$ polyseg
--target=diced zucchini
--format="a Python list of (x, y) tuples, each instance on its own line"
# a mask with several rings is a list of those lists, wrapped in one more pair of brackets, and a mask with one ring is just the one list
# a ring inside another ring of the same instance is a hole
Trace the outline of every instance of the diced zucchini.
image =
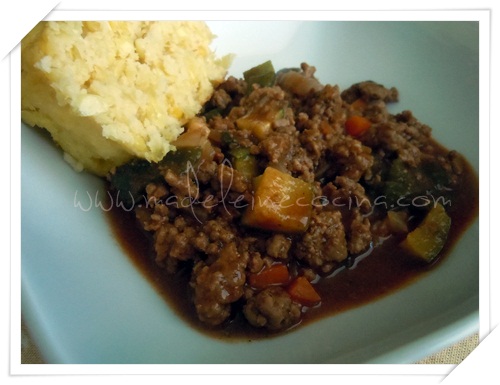
[(415, 170), (407, 167), (403, 162), (403, 161), (399, 159), (394, 160), (389, 170), (385, 187), (385, 192), (388, 202), (393, 203), (397, 202), (398, 199), (406, 197), (420, 191), (421, 187), (418, 183), (416, 177)]
[(258, 171), (258, 166), (256, 157), (250, 153), (250, 149), (242, 147), (235, 147), (230, 150), (230, 154), (232, 159), (232, 166), (250, 181), (257, 175)]
[(152, 163), (143, 159), (135, 159), (128, 163), (118, 167), (109, 176), (110, 187), (120, 195), (116, 198), (125, 205), (131, 206), (139, 202), (145, 195), (145, 188), (149, 182), (163, 181), (162, 170), (169, 169), (179, 174), (188, 171), (188, 166), (190, 162), (192, 167), (196, 167), (201, 157), (202, 151), (201, 147), (184, 147), (167, 153), (165, 157), (158, 163)]
[(388, 203), (394, 205), (398, 203), (399, 199), (403, 198), (407, 199), (421, 195), (427, 195), (437, 191), (450, 184), (450, 177), (444, 168), (436, 161), (424, 161), (417, 167), (411, 167), (405, 164), (402, 160), (398, 158), (392, 162), (386, 176), (384, 184), (383, 193), (386, 197)]
[(420, 225), (414, 230), (408, 234), (406, 238), (401, 244), (402, 247), (416, 257), (427, 262), (432, 262), (437, 256), (444, 246), (447, 239), (451, 223), (451, 219), (446, 212), (442, 205), (438, 204), (429, 211)]
[(247, 226), (266, 230), (290, 233), (300, 233), (305, 231), (309, 225), (312, 209), (313, 192), (310, 184), (302, 180), (289, 175), (271, 167), (267, 167), (263, 174), (256, 179), (253, 205), (246, 210), (242, 218), (242, 223)]
[(141, 159), (136, 159), (126, 164), (118, 167), (117, 167), (115, 172), (111, 173), (109, 177), (110, 187), (117, 192), (116, 200), (120, 203), (130, 207), (134, 206), (143, 196), (146, 185), (151, 182), (162, 179), (156, 163), (150, 163), (149, 161)]

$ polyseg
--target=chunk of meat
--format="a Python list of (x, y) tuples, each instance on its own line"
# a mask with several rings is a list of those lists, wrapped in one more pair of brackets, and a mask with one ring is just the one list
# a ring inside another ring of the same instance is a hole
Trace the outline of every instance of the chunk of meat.
[(155, 260), (158, 265), (165, 268), (171, 272), (175, 271), (179, 261), (185, 261), (194, 259), (197, 255), (196, 250), (191, 239), (196, 236), (197, 231), (195, 227), (187, 225), (185, 218), (178, 216), (172, 223), (159, 219), (159, 225), (153, 236), (154, 242), (154, 247), (156, 254)]
[(317, 268), (326, 273), (332, 270), (336, 265), (347, 257), (347, 244), (345, 231), (340, 211), (314, 211), (308, 230), (297, 244), (295, 250), (295, 256), (299, 259), (304, 261), (313, 268)]
[(348, 237), (347, 241), (348, 249), (349, 253), (353, 254), (357, 254), (362, 252), (368, 249), (372, 241), (371, 223), (368, 217), (363, 217), (359, 209), (355, 208), (356, 209), (351, 210), (351, 214), (349, 219), (350, 223), (348, 229)]
[(333, 159), (332, 163), (337, 174), (356, 181), (360, 180), (369, 170), (372, 166), (374, 161), (370, 148), (364, 145), (358, 140), (348, 136), (347, 136), (340, 140), (334, 142), (330, 148), (331, 156)]
[(381, 123), (376, 125), (361, 139), (365, 145), (375, 149), (381, 149), (388, 154), (393, 153), (397, 154), (399, 159), (410, 166), (415, 167), (419, 165), (425, 154), (430, 148), (432, 152), (432, 146), (430, 146), (431, 134), (431, 128), (428, 126), (419, 122), (410, 111), (405, 111)]
[(235, 243), (228, 243), (221, 251), (219, 258), (209, 266), (204, 262), (200, 262), (195, 265), (191, 282), (194, 292), (194, 302), (196, 311), (200, 320), (206, 324), (215, 326), (221, 324), (230, 316), (231, 310), (231, 304), (239, 299), (243, 294), (243, 289), (246, 279), (245, 272), (246, 264), (246, 260), (239, 254)]
[(217, 168), (217, 172), (219, 180), (221, 184), (221, 188), (225, 190), (225, 191), (230, 190), (235, 192), (242, 193), (246, 192), (250, 187), (249, 183), (242, 173), (235, 169), (224, 164), (220, 164)]
[(339, 176), (335, 178), (334, 182), (330, 182), (325, 185), (322, 190), (325, 195), (328, 199), (328, 201), (336, 207), (344, 207), (348, 209), (359, 208), (363, 214), (372, 211), (372, 204), (362, 185), (357, 182), (343, 176)]
[(274, 286), (268, 288), (249, 298), (243, 309), (243, 313), (250, 324), (256, 327), (263, 327), (274, 331), (283, 330), (288, 328), (299, 322), (301, 315), (301, 309), (300, 305), (294, 302), (283, 288), (279, 286)]
[(355, 101), (360, 98), (366, 101), (382, 100), (387, 103), (394, 102), (398, 101), (399, 95), (398, 91), (395, 87), (387, 88), (382, 85), (372, 81), (364, 81), (355, 84), (343, 91), (341, 95), (344, 100), (349, 103), (353, 103)]
[(292, 243), (290, 238), (278, 233), (279, 234), (275, 234), (268, 239), (266, 243), (266, 250), (268, 255), (273, 258), (278, 259), (288, 259), (288, 253)]
[(167, 169), (164, 175), (165, 180), (171, 188), (173, 193), (177, 196), (180, 202), (182, 202), (184, 198), (194, 199), (198, 196), (199, 192), (199, 187), (193, 177), (189, 171), (181, 174), (178, 174), (171, 170)]

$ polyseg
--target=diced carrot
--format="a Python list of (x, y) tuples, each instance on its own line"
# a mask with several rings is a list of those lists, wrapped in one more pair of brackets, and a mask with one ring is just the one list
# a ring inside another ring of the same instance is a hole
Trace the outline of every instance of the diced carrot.
[(249, 275), (248, 280), (249, 284), (253, 287), (257, 289), (262, 289), (272, 285), (281, 285), (289, 283), (289, 274), (287, 266), (282, 264), (277, 264), (271, 266), (264, 269), (258, 273), (252, 274)]
[(347, 134), (352, 135), (350, 136), (356, 137), (362, 134), (368, 130), (371, 126), (371, 121), (361, 116), (354, 115), (348, 118), (345, 123), (345, 127)]
[(309, 306), (309, 307), (317, 305), (321, 300), (321, 298), (312, 285), (304, 276), (299, 276), (288, 286), (287, 291), (291, 298), (295, 301), (305, 306)]

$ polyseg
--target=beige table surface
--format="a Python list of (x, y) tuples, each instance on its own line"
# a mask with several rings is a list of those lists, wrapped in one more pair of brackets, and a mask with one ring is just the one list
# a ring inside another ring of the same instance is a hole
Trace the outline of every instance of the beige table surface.
[[(414, 364), (458, 364), (462, 362), (479, 343), (479, 338), (478, 334), (474, 334), (455, 344), (447, 348), (416, 363)], [(30, 337), (29, 332), (23, 322), (22, 327), (21, 352), (21, 364), (43, 364), (45, 363), (42, 356)]]

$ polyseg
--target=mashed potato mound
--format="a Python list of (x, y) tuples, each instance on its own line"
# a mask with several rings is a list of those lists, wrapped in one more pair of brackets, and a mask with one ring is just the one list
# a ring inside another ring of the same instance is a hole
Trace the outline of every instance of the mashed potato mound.
[(22, 119), (26, 124), (46, 128), (65, 153), (65, 158), (75, 167), (103, 176), (113, 168), (135, 157), (155, 162), (160, 160), (174, 147), (170, 144), (182, 133), (182, 125), (198, 113), (213, 91), (214, 86), (223, 80), (230, 62), (229, 55), (218, 59), (210, 46), (214, 37), (204, 22), (179, 21), (135, 22), (131, 21), (87, 22), (54, 22), (40, 22), (21, 42), (22, 102)]

